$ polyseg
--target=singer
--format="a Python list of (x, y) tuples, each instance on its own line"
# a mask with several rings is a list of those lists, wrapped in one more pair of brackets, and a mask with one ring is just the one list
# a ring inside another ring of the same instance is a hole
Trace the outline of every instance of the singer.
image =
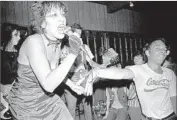
[[(63, 81), (68, 73), (76, 58), (80, 51), (80, 46), (79, 42), (75, 42), (74, 45), (70, 43), (69, 53), (60, 65), (58, 64), (60, 59), (61, 47), (62, 40), (65, 35), (64, 30), (66, 26), (66, 20), (65, 16), (67, 12), (66, 6), (63, 2), (55, 1), (43, 1), (39, 2), (35, 2), (31, 7), (32, 19), (31, 24), (35, 30), (36, 34), (30, 36), (25, 40), (20, 49), (18, 60), (18, 74), (17, 81), (15, 81), (9, 94), (10, 111), (12, 111), (13, 119), (18, 120), (73, 120), (73, 119), (67, 108), (64, 103), (59, 96), (54, 94), (53, 92)], [(72, 90), (78, 94), (82, 94), (85, 90), (80, 86), (75, 85), (72, 81), (67, 80), (66, 83)]]

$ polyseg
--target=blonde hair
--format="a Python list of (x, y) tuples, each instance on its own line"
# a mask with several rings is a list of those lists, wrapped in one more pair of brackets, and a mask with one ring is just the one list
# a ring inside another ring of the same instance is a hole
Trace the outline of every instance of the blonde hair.
[(41, 25), (43, 22), (47, 13), (50, 13), (52, 9), (58, 9), (65, 14), (66, 14), (68, 10), (66, 5), (62, 2), (58, 1), (38, 1), (31, 5), (30, 9), (32, 14), (31, 21), (31, 25), (34, 31), (38, 33), (42, 33), (42, 29)]

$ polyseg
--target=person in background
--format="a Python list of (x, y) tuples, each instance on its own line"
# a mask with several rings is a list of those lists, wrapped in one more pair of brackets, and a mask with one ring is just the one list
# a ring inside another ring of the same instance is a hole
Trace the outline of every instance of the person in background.
[[(129, 116), (128, 115), (127, 109), (128, 111), (128, 101), (126, 93), (124, 90), (126, 87), (124, 86), (115, 86), (117, 87), (113, 86), (115, 87), (107, 87), (106, 90), (107, 102), (106, 100), (107, 104), (107, 110), (106, 114), (104, 118), (106, 120), (128, 120)], [(117, 65), (117, 67), (121, 68), (121, 65)]]
[[(105, 116), (102, 118), (105, 120), (126, 120), (128, 118), (127, 109), (128, 108), (127, 101), (126, 93), (124, 91), (125, 86), (123, 85), (119, 86), (109, 85), (106, 89), (106, 106), (107, 108)], [(119, 57), (117, 53), (111, 48), (110, 48), (106, 50), (105, 48), (101, 48), (100, 50), (100, 54), (102, 57), (103, 64), (107, 67), (115, 67), (122, 68), (122, 67), (119, 61)]]
[(161, 66), (166, 57), (168, 56), (170, 52), (167, 45), (166, 44), (166, 40), (163, 38), (158, 38), (153, 41), (150, 42), (147, 47), (145, 53), (148, 59), (147, 63), (140, 65), (135, 65), (131, 66), (128, 68), (122, 69), (114, 67), (103, 69), (92, 70), (89, 76), (88, 77), (88, 81), (92, 83), (95, 79), (92, 78), (104, 78), (117, 80), (128, 79), (133, 79), (134, 82), (136, 87), (137, 93), (140, 103), (142, 109), (142, 113), (143, 115), (142, 120), (155, 120), (159, 119), (168, 120), (175, 120), (177, 119), (176, 112), (176, 77), (175, 73), (171, 70), (162, 66)]
[[(3, 119), (11, 118), (11, 115), (9, 110), (8, 101), (6, 100), (9, 94), (9, 92), (13, 83), (14, 82), (17, 75), (17, 64), (18, 50), (16, 46), (17, 46), (21, 38), (20, 37), (19, 26), (15, 24), (7, 23), (3, 23), (1, 27), (1, 40), (2, 44), (1, 55), (1, 66), (2, 64), (1, 71), (1, 82), (0, 86), (1, 90), (2, 101), (1, 102), (4, 108), (1, 112), (1, 116), (0, 117)], [(2, 102), (3, 101), (4, 99), (4, 102)]]
[(19, 26), (15, 24), (7, 23), (3, 23), (1, 27), (1, 33), (2, 35), (1, 40), (3, 41), (2, 44), (2, 48), (1, 53), (2, 51), (2, 56), (1, 61), (3, 66), (1, 67), (2, 73), (1, 82), (3, 85), (8, 84), (12, 84), (17, 74), (17, 63), (18, 49), (17, 51), (16, 47), (19, 42), (21, 38), (20, 37)]
[[(142, 114), (140, 106), (139, 101), (136, 90), (135, 83), (132, 81), (130, 84), (125, 90), (127, 94), (128, 98), (128, 113), (130, 117), (131, 120), (141, 120), (141, 114)], [(141, 65), (145, 63), (145, 61), (144, 57), (143, 52), (142, 52), (139, 50), (135, 52), (133, 56), (133, 64), (136, 65)], [(126, 66), (126, 68), (130, 67), (131, 66)]]
[(67, 9), (66, 5), (62, 2), (58, 1), (38, 1), (31, 5), (30, 9), (32, 14), (31, 19), (31, 24), (33, 28), (36, 33), (27, 37), (23, 43), (20, 49), (18, 59), (18, 67), (17, 74), (18, 76), (10, 91), (9, 95), (8, 100), (10, 104), (10, 110), (15, 120), (59, 120), (73, 120), (73, 119), (66, 106), (60, 98), (59, 96), (53, 93), (56, 88), (63, 82), (64, 82), (74, 91), (79, 94), (82, 94), (84, 90), (82, 87), (77, 85), (65, 78), (67, 75), (76, 58), (80, 51), (80, 46), (81, 44), (79, 40), (75, 40), (75, 42), (69, 41), (70, 47), (69, 46), (70, 53), (60, 65), (59, 62), (61, 50), (61, 46), (62, 40), (65, 36), (64, 31), (66, 27), (66, 17)]
[(23, 26), (19, 26), (19, 29), (18, 29), (20, 33), (20, 40), (16, 47), (16, 48), (19, 52), (21, 46), (24, 41), (29, 35), (29, 33), (28, 28)]
[[(1, 27), (2, 31), (2, 36), (1, 40), (3, 41), (2, 44), (2, 59), (1, 57), (2, 66), (1, 71), (2, 69), (2, 78), (1, 82), (3, 85), (10, 86), (14, 81), (17, 75), (17, 59), (19, 50), (21, 46), (21, 44), (24, 40), (27, 37), (28, 33), (27, 29), (25, 29), (25, 32), (20, 32), (26, 27), (19, 26), (15, 24), (7, 23), (3, 23)], [(11, 89), (7, 89), (8, 92)], [(4, 88), (3, 86), (2, 88)], [(7, 87), (9, 88), (11, 87)]]
[(163, 66), (168, 68), (172, 70), (173, 72), (174, 70), (174, 72), (177, 76), (177, 64), (174, 62), (172, 57), (170, 56), (168, 57), (166, 57), (168, 58), (164, 61)]
[[(93, 61), (94, 56), (93, 55), (89, 47), (85, 44), (83, 44), (82, 47), (83, 50), (84, 48), (84, 51), (81, 51), (77, 57), (75, 62), (70, 70), (70, 75), (71, 73), (70, 79), (75, 82), (79, 82), (79, 80), (83, 79), (84, 80), (80, 82), (80, 84), (83, 82), (83, 86), (85, 86), (84, 84), (86, 84), (86, 81), (84, 81), (85, 75), (87, 74), (88, 70), (88, 64), (92, 67), (94, 68), (99, 67), (99, 64)], [(82, 101), (82, 103), (84, 107), (85, 119), (88, 120), (92, 120), (92, 114), (90, 97), (84, 96), (86, 95), (79, 96), (76, 94), (70, 89), (66, 88), (64, 94), (64, 95), (66, 102), (68, 108), (70, 112), (74, 119), (76, 116), (76, 106), (78, 101)], [(71, 26), (70, 36), (71, 35), (73, 35), (81, 39), (82, 42), (81, 36), (82, 32), (82, 28), (79, 24), (75, 23)], [(70, 53), (69, 52), (67, 48), (69, 47), (65, 46), (62, 50), (62, 53), (63, 59), (61, 60), (65, 59), (65, 56)], [(92, 86), (91, 84), (90, 86)]]

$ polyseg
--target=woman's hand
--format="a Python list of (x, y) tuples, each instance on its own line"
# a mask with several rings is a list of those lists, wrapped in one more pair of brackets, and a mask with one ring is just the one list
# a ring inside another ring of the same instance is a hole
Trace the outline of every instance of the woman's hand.
[(81, 86), (76, 84), (70, 80), (68, 79), (66, 83), (71, 89), (79, 95), (83, 94), (84, 92), (84, 88)]
[(70, 36), (69, 37), (69, 49), (70, 53), (75, 54), (73, 55), (78, 55), (80, 53), (82, 44), (83, 44), (82, 40), (76, 36), (72, 35)]
[(85, 88), (84, 94), (87, 96), (89, 96), (93, 94), (93, 83), (91, 82), (87, 82)]
[(84, 88), (81, 86), (74, 84), (73, 84), (71, 88), (71, 89), (79, 95), (83, 94), (84, 92)]

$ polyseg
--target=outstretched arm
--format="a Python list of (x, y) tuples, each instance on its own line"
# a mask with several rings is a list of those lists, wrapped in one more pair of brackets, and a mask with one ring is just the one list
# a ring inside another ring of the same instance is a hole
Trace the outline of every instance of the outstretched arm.
[[(132, 71), (128, 69), (123, 69), (115, 67), (109, 67), (111, 68), (99, 69), (95, 69), (94, 71), (94, 69), (90, 71), (87, 78), (87, 82), (90, 84), (92, 84), (100, 78), (102, 78), (114, 80), (130, 79), (130, 80), (134, 78), (134, 75)], [(91, 87), (88, 89), (85, 89), (85, 90), (86, 95), (90, 95), (92, 94), (88, 91), (92, 91), (89, 89), (94, 89)]]
[(89, 62), (90, 66), (92, 66), (92, 68), (106, 68), (107, 65), (103, 64), (99, 64), (91, 59), (87, 62)]
[(97, 78), (102, 78), (116, 80), (128, 79), (132, 79), (134, 78), (134, 74), (131, 70), (124, 68), (126, 69), (123, 69), (115, 67), (112, 67), (103, 69), (92, 70), (90, 75), (88, 76), (90, 77), (89, 80), (91, 83), (95, 78), (99, 77)]

